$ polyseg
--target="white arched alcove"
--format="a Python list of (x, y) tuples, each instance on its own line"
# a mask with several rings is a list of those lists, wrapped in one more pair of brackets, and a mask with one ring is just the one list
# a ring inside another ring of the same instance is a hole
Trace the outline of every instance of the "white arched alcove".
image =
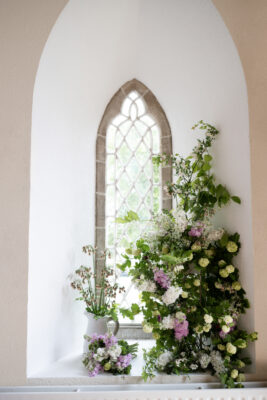
[[(232, 192), (243, 199), (242, 206), (232, 205), (220, 214), (219, 219), (223, 225), (231, 231), (239, 231), (243, 247), (238, 261), (243, 280), (253, 307), (253, 267), (251, 217), (248, 106), (245, 80), (238, 54), (230, 35), (215, 8), (210, 0), (70, 0), (58, 19), (49, 37), (41, 58), (34, 90), (32, 124), (29, 277), (28, 333), (27, 364), (28, 376), (42, 376), (41, 369), (49, 370), (50, 364), (70, 354), (81, 353), (85, 322), (82, 305), (74, 301), (75, 295), (69, 287), (67, 275), (81, 264), (81, 245), (94, 242), (95, 143), (98, 126), (107, 104), (116, 91), (127, 81), (135, 78), (141, 81), (154, 93), (164, 110), (171, 125), (174, 152), (189, 153), (196, 139), (189, 129), (200, 118), (219, 127), (221, 134), (214, 148), (216, 176), (220, 182), (225, 183)], [(244, 324), (252, 330), (253, 324), (253, 310), (247, 314)]]

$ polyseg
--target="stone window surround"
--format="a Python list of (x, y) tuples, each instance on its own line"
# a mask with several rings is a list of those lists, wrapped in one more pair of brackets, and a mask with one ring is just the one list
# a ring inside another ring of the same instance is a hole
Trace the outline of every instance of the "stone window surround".
[[(147, 114), (153, 118), (159, 127), (160, 133), (161, 153), (172, 154), (172, 138), (170, 126), (164, 111), (156, 98), (148, 88), (138, 80), (134, 79), (127, 82), (117, 91), (108, 104), (105, 110), (97, 132), (96, 147), (96, 174), (95, 197), (95, 246), (100, 249), (105, 249), (105, 208), (106, 186), (106, 135), (107, 129), (110, 123), (120, 112), (122, 104), (126, 96), (131, 92), (135, 90), (141, 95), (147, 110)], [(172, 198), (164, 192), (163, 187), (165, 182), (172, 181), (172, 166), (162, 166), (161, 170), (162, 194), (162, 201), (161, 208), (169, 210), (172, 208)], [(103, 260), (97, 259), (96, 264), (98, 273), (101, 271)]]

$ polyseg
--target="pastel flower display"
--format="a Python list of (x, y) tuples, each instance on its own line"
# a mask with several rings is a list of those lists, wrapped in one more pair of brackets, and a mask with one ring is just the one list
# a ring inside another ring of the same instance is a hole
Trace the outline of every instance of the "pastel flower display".
[[(205, 135), (203, 139), (196, 138), (196, 145), (189, 157), (178, 155), (161, 155), (154, 157), (154, 162), (157, 167), (164, 166), (173, 167), (174, 181), (166, 183), (168, 194), (173, 196), (173, 202), (177, 207), (171, 210), (166, 209), (154, 215), (144, 235), (138, 238), (133, 248), (138, 250), (138, 256), (126, 251), (123, 255), (123, 262), (119, 267), (128, 274), (136, 288), (141, 292), (139, 304), (132, 304), (129, 309), (120, 311), (127, 317), (133, 319), (138, 312), (143, 313), (143, 329), (155, 339), (155, 345), (144, 352), (144, 366), (142, 376), (145, 381), (152, 378), (156, 372), (174, 374), (210, 373), (220, 379), (224, 387), (242, 387), (243, 375), (246, 365), (250, 362), (247, 356), (243, 357), (242, 352), (250, 342), (257, 340), (257, 332), (250, 333), (238, 326), (239, 319), (250, 305), (242, 287), (238, 264), (242, 262), (242, 257), (235, 263), (235, 258), (241, 247), (239, 233), (230, 233), (222, 227), (214, 225), (216, 211), (232, 200), (240, 204), (238, 196), (232, 196), (224, 185), (215, 181), (216, 172), (212, 170), (212, 157), (209, 151), (219, 131), (211, 125), (201, 121), (192, 128)], [(96, 357), (103, 358), (106, 353), (101, 351)], [(105, 359), (101, 363), (105, 370)], [(125, 356), (122, 352), (118, 357)]]
[(88, 342), (88, 352), (84, 354), (83, 361), (84, 366), (88, 370), (88, 374), (90, 377), (94, 377), (102, 372), (106, 372), (114, 374), (129, 374), (131, 369), (131, 360), (136, 357), (138, 345), (136, 344), (129, 345), (125, 340), (119, 340), (112, 334), (99, 335), (95, 333), (91, 337), (87, 336), (86, 338)]

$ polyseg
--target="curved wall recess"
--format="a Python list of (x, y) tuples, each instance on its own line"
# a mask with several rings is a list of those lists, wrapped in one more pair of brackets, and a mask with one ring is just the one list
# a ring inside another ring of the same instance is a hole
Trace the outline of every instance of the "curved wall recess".
[[(230, 190), (241, 197), (243, 201), (240, 207), (232, 205), (219, 214), (218, 222), (231, 231), (239, 230), (243, 245), (239, 259), (242, 277), (253, 306), (253, 285), (251, 216), (248, 112), (245, 80), (237, 53), (231, 38), (211, 1), (196, 2), (192, 0), (149, 0), (145, 2), (117, 0), (111, 2), (107, 0), (98, 1), (70, 0), (58, 19), (49, 37), (41, 58), (34, 89), (32, 121), (29, 269), (28, 344), (27, 352), (28, 375), (38, 374), (38, 370), (71, 353), (79, 353), (86, 321), (81, 320), (82, 306), (74, 302), (75, 294), (70, 291), (66, 276), (84, 261), (81, 256), (81, 245), (94, 242), (95, 188), (95, 144), (98, 126), (108, 101), (120, 86), (134, 76), (152, 90), (168, 116), (173, 136), (173, 151), (188, 155), (197, 138), (188, 130), (197, 120), (203, 119), (216, 125), (222, 132), (214, 148), (216, 175), (219, 181), (227, 184)], [(249, 312), (244, 324), (253, 328), (253, 313)]]

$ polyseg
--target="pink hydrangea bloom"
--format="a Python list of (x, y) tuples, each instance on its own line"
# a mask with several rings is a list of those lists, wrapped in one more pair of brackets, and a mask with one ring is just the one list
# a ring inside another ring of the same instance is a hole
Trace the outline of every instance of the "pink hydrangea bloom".
[(166, 275), (162, 269), (155, 268), (154, 271), (154, 279), (162, 288), (167, 289), (170, 287), (170, 280), (168, 276)]
[(188, 233), (189, 236), (194, 237), (199, 237), (201, 236), (203, 231), (203, 227), (199, 226), (195, 227), (192, 227)]
[(181, 340), (182, 338), (187, 336), (189, 334), (189, 330), (188, 328), (189, 324), (185, 317), (183, 321), (181, 322), (180, 323), (178, 319), (175, 320), (174, 325), (175, 337), (177, 340)]

